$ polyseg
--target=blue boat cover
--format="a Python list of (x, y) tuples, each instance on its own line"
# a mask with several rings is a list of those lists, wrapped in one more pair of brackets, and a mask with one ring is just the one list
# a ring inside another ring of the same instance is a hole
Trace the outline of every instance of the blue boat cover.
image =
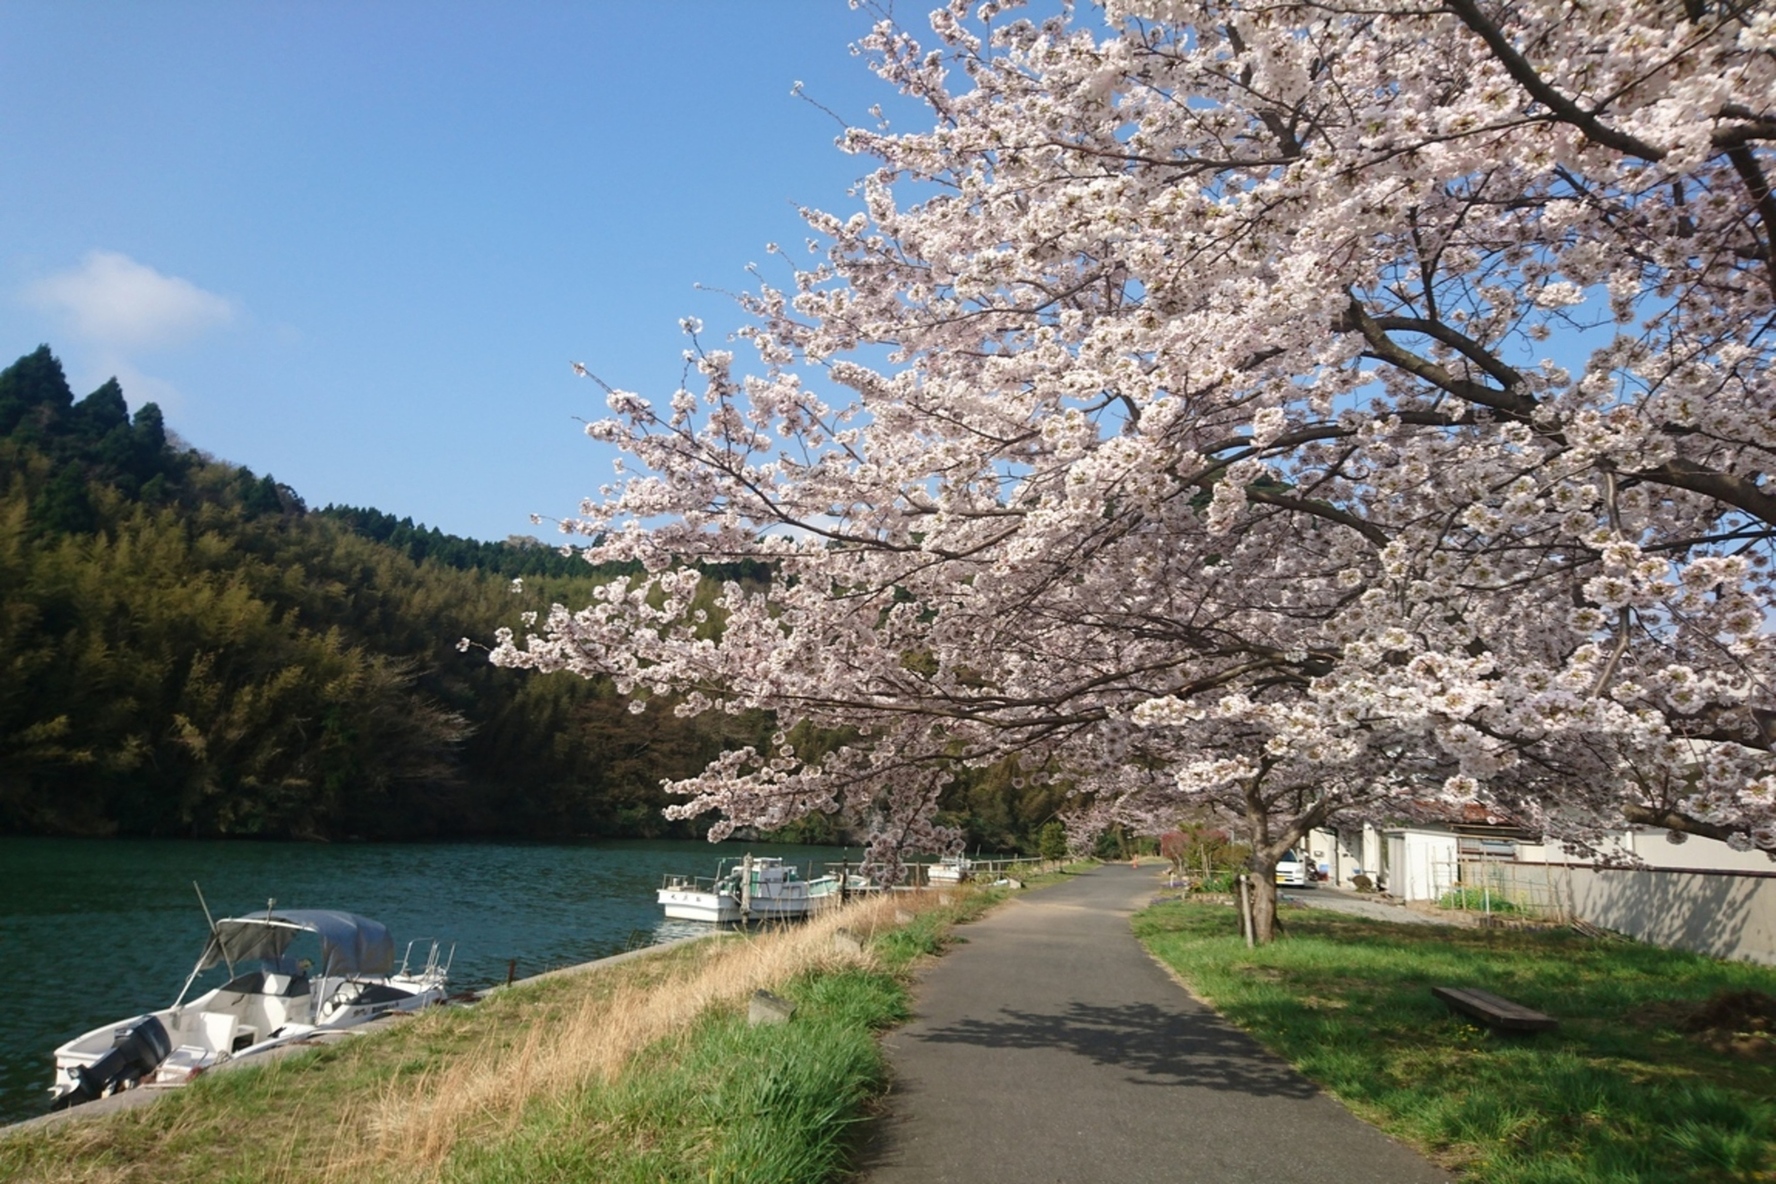
[(284, 953), (303, 931), (318, 934), (322, 945), (323, 973), (333, 975), (386, 975), (394, 969), (394, 941), (387, 928), (377, 921), (340, 910), (277, 910), (260, 916), (219, 919), (198, 966), (202, 970), (223, 962), (236, 963), (257, 958), (284, 974), (294, 972), (297, 967), (284, 965)]

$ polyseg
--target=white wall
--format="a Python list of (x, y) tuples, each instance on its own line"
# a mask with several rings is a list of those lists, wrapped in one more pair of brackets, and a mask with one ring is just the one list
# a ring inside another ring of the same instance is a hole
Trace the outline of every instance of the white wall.
[(1456, 876), (1457, 838), (1451, 833), (1404, 829), (1385, 832), (1390, 845), (1387, 890), (1395, 898), (1408, 901), (1435, 901), (1452, 887)]
[[(1725, 958), (1776, 965), (1776, 864), (1760, 852), (1735, 852), (1723, 842), (1690, 836), (1684, 844), (1669, 844), (1662, 829), (1626, 830), (1616, 841), (1623, 851), (1639, 857), (1644, 866), (1636, 868), (1595, 867), (1589, 860), (1568, 856), (1556, 845), (1518, 843), (1519, 861), (1495, 864), (1498, 875), (1529, 891), (1534, 903), (1549, 905), (1567, 915), (1654, 944)], [(1432, 902), (1449, 890), (1457, 861), (1458, 841), (1456, 835), (1403, 827), (1383, 831), (1367, 826), (1340, 841), (1330, 832), (1315, 832), (1313, 843), (1318, 850), (1322, 833), (1340, 854), (1341, 886), (1359, 867), (1373, 877), (1381, 870), (1383, 844), (1389, 852), (1384, 887), (1397, 899)]]
[(1549, 885), (1552, 899), (1572, 916), (1653, 944), (1726, 958), (1776, 965), (1776, 875), (1760, 869), (1758, 873), (1677, 871), (1653, 868), (1600, 868), (1580, 865), (1520, 863), (1511, 867), (1512, 874), (1521, 879), (1540, 877)]
[(1310, 833), (1305, 845), (1312, 854), (1316, 869), (1322, 865), (1328, 868), (1331, 884), (1342, 887), (1351, 887), (1350, 880), (1363, 866), (1361, 859), (1361, 832), (1353, 832), (1345, 836), (1331, 830), (1317, 829)]
[[(1671, 832), (1658, 828), (1632, 828), (1612, 837), (1604, 852), (1620, 851), (1649, 867), (1691, 871), (1776, 872), (1776, 863), (1761, 851), (1738, 852), (1719, 840), (1685, 835), (1676, 844), (1670, 841)], [(1590, 857), (1567, 854), (1558, 844), (1518, 843), (1518, 858), (1525, 862), (1584, 866), (1597, 862)]]

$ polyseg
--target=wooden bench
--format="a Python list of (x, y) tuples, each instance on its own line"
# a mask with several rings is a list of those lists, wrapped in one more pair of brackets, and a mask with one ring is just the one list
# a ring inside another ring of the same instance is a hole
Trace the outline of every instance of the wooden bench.
[(1530, 1032), (1551, 1031), (1558, 1028), (1560, 1022), (1552, 1017), (1525, 1007), (1483, 990), (1470, 988), (1434, 987), (1431, 993), (1451, 1008), (1478, 1020), (1492, 1028), (1512, 1032)]

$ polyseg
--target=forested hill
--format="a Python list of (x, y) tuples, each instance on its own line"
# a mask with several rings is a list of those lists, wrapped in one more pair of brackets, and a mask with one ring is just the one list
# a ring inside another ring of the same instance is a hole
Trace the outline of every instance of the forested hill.
[(601, 570), (594, 571), (576, 554), (565, 554), (532, 538), (513, 537), (503, 542), (487, 542), (451, 535), (375, 509), (330, 504), (316, 513), (337, 520), (358, 535), (392, 547), (416, 561), (430, 560), (457, 569), (493, 572), (512, 578), (539, 576), (567, 577), (611, 574)]
[(525, 677), (455, 650), (457, 638), (485, 639), (526, 609), (587, 601), (600, 573), (539, 543), (462, 540), (374, 510), (336, 507), (312, 513), (286, 484), (169, 444), (159, 408), (147, 403), (132, 415), (115, 380), (76, 402), (57, 359), (44, 346), (0, 373), (0, 829), (15, 832), (370, 837), (505, 833), (552, 835), (665, 833), (658, 780), (690, 774), (729, 743), (751, 742), (770, 729), (760, 720), (681, 721), (666, 710), (631, 716), (609, 687), (569, 677)]

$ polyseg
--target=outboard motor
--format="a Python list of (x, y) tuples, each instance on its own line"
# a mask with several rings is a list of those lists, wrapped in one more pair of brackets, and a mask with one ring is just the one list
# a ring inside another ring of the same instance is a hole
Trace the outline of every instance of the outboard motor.
[(152, 1014), (119, 1026), (115, 1031), (113, 1049), (91, 1065), (76, 1067), (74, 1088), (52, 1100), (51, 1110), (56, 1111), (99, 1098), (110, 1092), (133, 1085), (160, 1065), (171, 1052), (170, 1039), (161, 1021)]

